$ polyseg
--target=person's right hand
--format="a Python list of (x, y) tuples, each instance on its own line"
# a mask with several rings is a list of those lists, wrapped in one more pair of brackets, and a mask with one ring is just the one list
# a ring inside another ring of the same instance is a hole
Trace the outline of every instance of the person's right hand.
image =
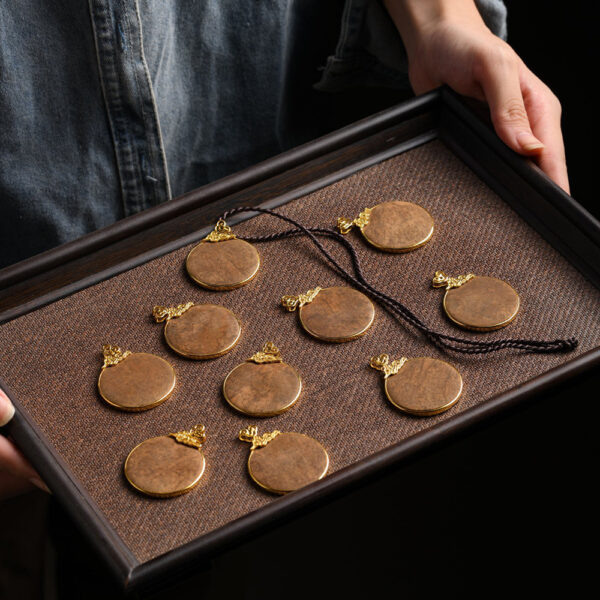
[[(49, 492), (47, 487), (34, 469), (12, 442), (4, 436), (0, 435), (0, 500), (29, 491), (35, 486), (45, 491)], [(0, 388), (0, 426), (6, 425), (12, 418), (14, 414), (14, 407), (4, 392)]]

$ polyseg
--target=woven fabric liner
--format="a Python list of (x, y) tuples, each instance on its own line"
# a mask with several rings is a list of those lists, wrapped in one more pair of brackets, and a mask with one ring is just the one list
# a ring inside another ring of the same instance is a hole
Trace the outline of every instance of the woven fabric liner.
[[(282, 207), (282, 212), (312, 226), (332, 226), (339, 216), (355, 217), (364, 207), (395, 199), (417, 202), (433, 214), (436, 228), (432, 240), (420, 250), (398, 255), (383, 253), (368, 246), (357, 231), (351, 232), (368, 277), (440, 331), (489, 340), (510, 337), (542, 339), (578, 337), (579, 349), (566, 355), (533, 355), (507, 351), (485, 356), (444, 356), (377, 305), (374, 325), (363, 338), (344, 344), (324, 344), (303, 333), (296, 314), (282, 310), (280, 296), (304, 292), (313, 287), (341, 284), (308, 240), (297, 238), (257, 245), (263, 261), (258, 275), (248, 286), (229, 292), (206, 292), (188, 278), (182, 264), (191, 247), (178, 250), (0, 326), (0, 375), (140, 562), (147, 561), (277, 500), (252, 483), (245, 468), (250, 447), (236, 438), (243, 425), (256, 424), (261, 432), (274, 430), (303, 432), (316, 438), (329, 450), (332, 473), (428, 428), (600, 345), (599, 292), (441, 143), (437, 140), (364, 170)], [(206, 472), (198, 488), (175, 499), (150, 499), (130, 489), (123, 476), (123, 461), (133, 446), (150, 437), (191, 427), (197, 422), (207, 425)], [(369, 357), (384, 352), (396, 357), (435, 356), (451, 361), (464, 377), (464, 394), (452, 410), (433, 418), (406, 417), (385, 400), (382, 375), (368, 367)], [(251, 419), (235, 413), (222, 398), (221, 386), (227, 372), (261, 348), (265, 340), (277, 343), (285, 361), (297, 368), (303, 379), (302, 397), (289, 412), (269, 419)], [(171, 362), (179, 379), (173, 396), (159, 407), (143, 413), (124, 413), (110, 408), (100, 398), (95, 387), (101, 364), (101, 347), (108, 342), (128, 350), (157, 353)], [(509, 282), (519, 293), (523, 304), (517, 319), (507, 329), (485, 334), (461, 332), (441, 312), (443, 291), (431, 288), (431, 278), (437, 268), (455, 276), (469, 272), (498, 277)], [(241, 340), (231, 353), (214, 360), (197, 362), (176, 356), (163, 342), (163, 327), (150, 319), (153, 304), (174, 305), (189, 301), (222, 304), (239, 315), (243, 328)], [(270, 216), (259, 216), (233, 228), (239, 235), (264, 235), (287, 226)]]

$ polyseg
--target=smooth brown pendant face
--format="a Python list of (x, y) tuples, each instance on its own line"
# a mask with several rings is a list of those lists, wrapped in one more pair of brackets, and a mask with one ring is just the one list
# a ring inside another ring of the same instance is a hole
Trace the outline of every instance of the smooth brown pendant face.
[(352, 340), (365, 334), (372, 324), (374, 319), (374, 306), (368, 297), (358, 291), (348, 287), (329, 287), (321, 290), (313, 300), (299, 309), (299, 318), (304, 329), (313, 336), (321, 340), (331, 342), (344, 342)]
[(176, 381), (175, 373), (172, 367), (167, 361), (156, 355), (145, 353), (132, 353), (115, 365), (103, 368), (98, 379), (98, 385), (99, 393), (105, 401), (114, 407), (127, 411), (140, 411), (149, 409), (159, 405), (169, 397), (174, 389)]
[(235, 409), (250, 416), (263, 417), (277, 415), (291, 408), (300, 395), (302, 386), (300, 376), (294, 368), (284, 362), (260, 364), (252, 362), (246, 362), (239, 365), (230, 372), (223, 383), (223, 394), (228, 403)]
[(368, 223), (362, 229), (363, 235), (367, 241), (378, 249), (390, 252), (407, 252), (418, 248), (426, 243), (432, 236), (434, 229), (434, 223), (430, 214), (422, 207), (413, 203), (398, 201), (391, 201), (374, 206), (371, 210)]
[(448, 290), (445, 294), (443, 302), (444, 309), (449, 318), (458, 325), (467, 329), (483, 331), (489, 331), (501, 328), (513, 321), (519, 311), (520, 301), (517, 292), (507, 283), (497, 278), (481, 276), (476, 276), (459, 287)]
[(246, 241), (239, 239), (232, 239), (218, 242), (203, 242), (197, 245), (189, 254), (186, 261), (186, 268), (191, 278), (204, 288), (215, 290), (231, 290), (242, 286), (251, 281), (257, 273), (260, 265), (260, 257), (255, 247)]
[(463, 384), (461, 375), (453, 366), (444, 361), (432, 358), (424, 357), (408, 359), (397, 373), (385, 379), (385, 391), (389, 401), (402, 411), (416, 416), (429, 416), (441, 413), (450, 408), (458, 401), (462, 391)]
[(329, 465), (329, 458), (326, 450), (321, 444), (311, 437), (297, 433), (281, 433), (265, 446), (252, 451), (248, 460), (248, 466), (249, 474), (256, 483), (270, 492), (282, 494), (296, 490), (325, 476)]
[(202, 304), (193, 306), (179, 317), (169, 320), (165, 326), (164, 333), (167, 344), (176, 352), (188, 358), (197, 359), (206, 359), (215, 358), (224, 354), (233, 348), (239, 339), (241, 332), (241, 326), (235, 315), (229, 310), (221, 306), (210, 304)]
[(126, 478), (133, 487), (144, 494), (159, 497), (173, 497), (190, 491), (199, 481), (204, 473), (205, 465), (205, 459), (202, 450), (179, 443), (173, 438), (169, 436), (159, 436), (144, 441), (132, 450), (125, 461), (124, 470)]

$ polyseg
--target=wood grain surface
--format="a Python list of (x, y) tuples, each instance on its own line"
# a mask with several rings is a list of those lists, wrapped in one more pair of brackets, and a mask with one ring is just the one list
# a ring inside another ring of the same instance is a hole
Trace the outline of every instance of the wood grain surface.
[(258, 252), (252, 244), (240, 239), (233, 239), (217, 242), (203, 242), (197, 245), (189, 254), (186, 261), (186, 268), (191, 278), (204, 288), (216, 290), (225, 290), (234, 289), (246, 284), (254, 278), (260, 266), (260, 257)]
[(301, 323), (305, 330), (313, 336), (324, 341), (335, 342), (343, 342), (350, 341), (365, 334), (373, 322), (375, 313), (373, 304), (369, 298), (353, 288), (337, 286), (321, 290), (313, 301), (300, 308), (299, 315)]
[(413, 250), (422, 246), (432, 237), (434, 229), (434, 221), (431, 215), (422, 207), (417, 204), (403, 201), (393, 201), (379, 204), (373, 207), (371, 211), (369, 221), (362, 231), (365, 238), (373, 245), (382, 250), (394, 252), (404, 252)]
[(145, 353), (133, 353), (117, 364), (103, 369), (98, 380), (98, 386), (99, 392), (103, 399), (111, 405), (124, 410), (135, 411), (148, 409), (160, 404), (168, 398), (174, 390), (176, 379), (173, 367), (164, 359), (153, 354)]
[(232, 311), (221, 306), (213, 304), (201, 304), (193, 306), (182, 315), (167, 322), (164, 331), (165, 338), (169, 346), (176, 352), (188, 358), (201, 359), (215, 358), (224, 354), (233, 348), (241, 335), (241, 327), (239, 321)]
[(461, 286), (447, 291), (444, 297), (444, 308), (449, 318), (457, 324), (467, 329), (486, 331), (496, 330), (505, 326), (512, 322), (516, 316), (520, 306), (519, 294), (507, 283), (494, 277), (477, 276)]
[(292, 407), (299, 398), (302, 386), (299, 374), (293, 367), (283, 362), (275, 363), (258, 364), (253, 362), (244, 362), (232, 370), (228, 375), (223, 384), (223, 394), (228, 403), (235, 409), (245, 414), (253, 416), (271, 416), (282, 413)]
[(450, 408), (457, 402), (462, 391), (463, 385), (462, 377), (455, 367), (445, 361), (428, 357), (411, 358), (405, 363), (397, 374), (385, 379), (385, 389), (388, 399), (398, 408), (407, 413), (419, 416), (428, 416), (438, 414)]
[(251, 478), (262, 487), (274, 493), (285, 493), (296, 490), (322, 478), (327, 472), (329, 460), (326, 450), (317, 440), (300, 433), (281, 433), (265, 446), (252, 451), (248, 460), (248, 468)]
[(148, 439), (135, 447), (127, 457), (124, 467), (125, 475), (128, 480), (137, 490), (149, 495), (163, 497), (169, 497), (176, 496), (191, 490), (199, 481), (203, 474), (205, 466), (205, 460), (203, 452), (196, 448), (179, 443), (174, 438), (165, 435)]

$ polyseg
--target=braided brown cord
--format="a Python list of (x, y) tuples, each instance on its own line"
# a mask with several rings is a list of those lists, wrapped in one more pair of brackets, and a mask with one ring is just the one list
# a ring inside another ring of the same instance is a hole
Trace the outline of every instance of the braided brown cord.
[[(398, 300), (380, 291), (368, 282), (364, 274), (356, 251), (349, 240), (333, 229), (317, 228), (308, 228), (293, 219), (266, 208), (254, 207), (237, 207), (223, 214), (223, 221), (236, 214), (247, 212), (256, 212), (271, 215), (293, 225), (293, 229), (277, 232), (269, 235), (240, 238), (253, 243), (276, 241), (290, 237), (304, 235), (308, 237), (328, 261), (335, 271), (356, 288), (371, 296), (392, 314), (402, 319), (424, 334), (426, 338), (439, 348), (467, 354), (482, 354), (507, 349), (525, 350), (534, 353), (543, 353), (566, 352), (574, 350), (578, 344), (578, 340), (574, 338), (551, 340), (505, 339), (493, 341), (480, 341), (457, 337), (438, 332), (428, 326)], [(317, 238), (325, 237), (339, 242), (349, 254), (355, 275), (345, 270)]]

